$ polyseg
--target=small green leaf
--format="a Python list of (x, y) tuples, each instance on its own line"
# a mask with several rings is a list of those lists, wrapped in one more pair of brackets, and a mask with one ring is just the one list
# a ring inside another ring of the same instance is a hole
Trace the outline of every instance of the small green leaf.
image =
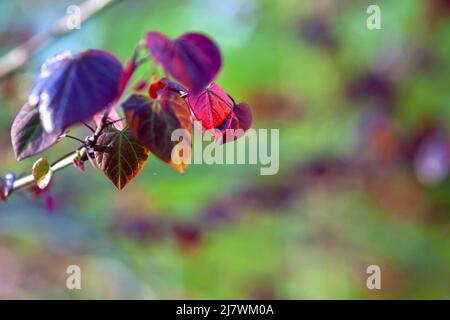
[(53, 172), (52, 171), (47, 159), (43, 158), (39, 158), (34, 164), (32, 168), (32, 174), (34, 178), (35, 182), (39, 189), (44, 189), (47, 187), (51, 180)]

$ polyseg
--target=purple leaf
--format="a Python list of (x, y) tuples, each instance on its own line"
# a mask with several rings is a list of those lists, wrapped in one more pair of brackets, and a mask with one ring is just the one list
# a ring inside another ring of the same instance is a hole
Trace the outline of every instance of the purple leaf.
[(19, 161), (42, 152), (57, 142), (59, 137), (62, 133), (62, 131), (53, 133), (49, 133), (45, 132), (40, 119), (38, 107), (27, 103), (20, 110), (13, 123), (11, 131), (11, 139), (16, 158)]
[(177, 80), (190, 89), (193, 94), (197, 94), (211, 82), (216, 78), (221, 66), (221, 57), (219, 49), (209, 38), (204, 35), (196, 33), (187, 33), (174, 40), (170, 39), (158, 32), (148, 32), (146, 38), (146, 44), (148, 49), (156, 62), (163, 66), (165, 71)]
[(253, 119), (251, 111), (247, 103), (243, 102), (242, 102), (234, 106), (233, 110), (236, 117), (238, 121), (237, 127), (246, 131), (251, 127), (252, 123), (252, 119)]
[(112, 55), (106, 52), (98, 50), (88, 50), (75, 55), (68, 53), (57, 56), (49, 60), (43, 65), (40, 75), (36, 81), (29, 97), (29, 104), (38, 105), (39, 111), (43, 126), (46, 132), (53, 133), (60, 132), (69, 126), (88, 119), (101, 110), (105, 108), (117, 98), (123, 69), (121, 63)]
[[(252, 114), (250, 109), (247, 103), (242, 102), (234, 106), (233, 110), (233, 114), (230, 126), (223, 133), (223, 138), (222, 142), (224, 143), (231, 142), (243, 136), (247, 130), (251, 127), (252, 123)], [(236, 131), (240, 129), (242, 131)], [(230, 129), (231, 131), (227, 130)]]

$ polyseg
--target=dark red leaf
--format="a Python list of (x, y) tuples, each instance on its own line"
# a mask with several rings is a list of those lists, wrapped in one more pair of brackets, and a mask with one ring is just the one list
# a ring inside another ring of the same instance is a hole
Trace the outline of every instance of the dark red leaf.
[(141, 95), (132, 95), (122, 106), (124, 110), (128, 125), (132, 133), (140, 143), (149, 148), (151, 152), (180, 172), (183, 172), (187, 166), (186, 161), (177, 161), (185, 158), (172, 159), (172, 149), (180, 142), (171, 140), (173, 131), (177, 129), (185, 129), (186, 134), (181, 141), (183, 145), (183, 150), (189, 151), (189, 155), (182, 155), (190, 158), (190, 150), (192, 131), (192, 126), (190, 120), (190, 113), (189, 108), (184, 100), (176, 93), (169, 91), (161, 91), (158, 96), (158, 100), (153, 100)]
[(236, 117), (238, 122), (237, 127), (246, 131), (251, 128), (252, 122), (252, 114), (250, 109), (247, 103), (243, 102), (242, 102), (234, 106), (233, 111)]
[(29, 97), (29, 103), (33, 105), (37, 104), (44, 129), (50, 133), (60, 132), (69, 126), (88, 119), (101, 110), (105, 108), (117, 98), (119, 91), (119, 86), (122, 73), (122, 65), (114, 56), (106, 52), (98, 50), (89, 50), (75, 55), (67, 54), (59, 55), (47, 61), (43, 66), (39, 77), (36, 81)]
[(95, 157), (101, 169), (105, 174), (113, 183), (116, 187), (120, 190), (140, 172), (144, 165), (148, 157), (149, 151), (132, 137), (129, 129), (127, 129), (120, 131), (109, 125), (100, 136), (97, 142), (99, 146), (103, 147), (103, 151), (95, 151)]
[[(234, 106), (232, 119), (229, 128), (223, 132), (223, 138), (222, 142), (225, 143), (233, 141), (243, 136), (247, 130), (251, 127), (252, 123), (252, 114), (250, 109), (247, 103), (242, 102)], [(237, 130), (241, 129), (241, 131)], [(226, 134), (229, 133), (229, 135)]]
[(11, 131), (11, 139), (16, 158), (19, 161), (42, 152), (57, 142), (59, 137), (62, 133), (62, 131), (51, 133), (45, 132), (40, 119), (38, 107), (27, 103), (26, 103), (19, 112), (13, 123)]
[(172, 40), (160, 33), (156, 32), (149, 32), (146, 37), (147, 47), (156, 62), (163, 66), (165, 71), (188, 88), (195, 94), (199, 92), (215, 79), (220, 69), (221, 65), (221, 57), (220, 52), (216, 45), (206, 36), (198, 33), (187, 33), (176, 39)]

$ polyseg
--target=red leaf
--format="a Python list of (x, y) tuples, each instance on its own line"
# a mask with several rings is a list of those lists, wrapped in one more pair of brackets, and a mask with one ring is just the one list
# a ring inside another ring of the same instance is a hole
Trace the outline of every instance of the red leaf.
[[(128, 125), (134, 137), (159, 158), (167, 163), (180, 172), (184, 172), (188, 164), (183, 159), (190, 157), (190, 150), (192, 131), (192, 126), (190, 122), (190, 114), (189, 109), (185, 101), (176, 93), (169, 91), (160, 91), (158, 100), (153, 100), (141, 95), (132, 95), (122, 106), (124, 110)], [(182, 139), (182, 150), (189, 152), (176, 159), (172, 159), (172, 152), (174, 147), (180, 143), (180, 141), (172, 141), (172, 133), (177, 129), (184, 129), (186, 134)]]
[(188, 102), (197, 120), (201, 122), (204, 129), (226, 129), (229, 125), (231, 118), (233, 106), (233, 102), (224, 90), (214, 82), (212, 84), (196, 96), (189, 94), (188, 98)]

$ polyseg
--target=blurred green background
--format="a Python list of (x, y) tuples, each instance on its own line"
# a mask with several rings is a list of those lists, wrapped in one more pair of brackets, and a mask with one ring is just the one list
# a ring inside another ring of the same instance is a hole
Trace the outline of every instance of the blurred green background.
[[(273, 176), (259, 176), (259, 165), (192, 165), (182, 176), (152, 156), (139, 176), (119, 193), (104, 175), (88, 166), (85, 175), (71, 167), (58, 174), (50, 191), (35, 200), (27, 194), (14, 194), (8, 203), (0, 203), (0, 298), (177, 299), (309, 299), (450, 298), (450, 0), (345, 1), (331, 0), (128, 0), (121, 0), (111, 6), (73, 32), (40, 48), (24, 69), (0, 81), (0, 173), (28, 173), (35, 158), (16, 163), (9, 138), (10, 127), (45, 59), (66, 49), (76, 52), (91, 48), (108, 49), (125, 62), (148, 30), (158, 30), (173, 37), (189, 31), (202, 31), (214, 39), (223, 53), (224, 65), (217, 82), (239, 101), (247, 100), (253, 111), (255, 128), (280, 128), (280, 172)], [(0, 2), (0, 56), (32, 36), (51, 27), (69, 6), (82, 1), (21, 0)], [(66, 267), (74, 263), (82, 267), (82, 291), (66, 289)], [(368, 4), (377, 4), (381, 7), (382, 30), (367, 30)], [(380, 265), (382, 290), (368, 290), (366, 268), (371, 264)], [(64, 141), (44, 154), (52, 161), (78, 145), (73, 141)], [(87, 132), (80, 127), (71, 132), (82, 138)], [(151, 68), (138, 76), (150, 78)]]

